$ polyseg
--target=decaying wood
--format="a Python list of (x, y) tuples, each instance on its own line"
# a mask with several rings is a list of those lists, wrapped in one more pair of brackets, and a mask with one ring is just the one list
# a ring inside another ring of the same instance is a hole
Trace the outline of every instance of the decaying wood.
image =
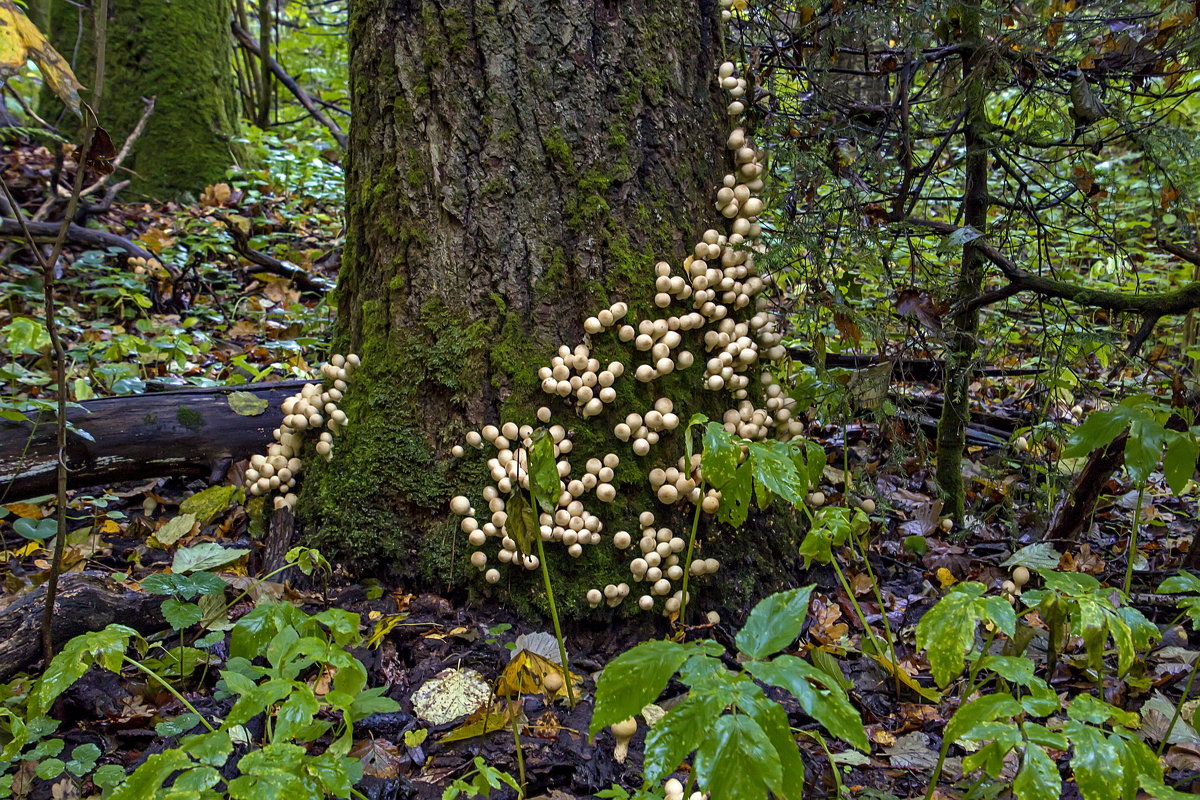
[[(61, 576), (57, 597), (53, 636), (55, 650), (77, 635), (102, 629), (112, 623), (127, 625), (145, 634), (166, 627), (160, 609), (162, 597), (123, 589), (102, 573), (84, 573), (68, 573)], [(6, 681), (19, 672), (32, 668), (41, 657), (41, 621), (45, 603), (46, 586), (39, 586), (16, 598), (0, 609), (0, 681)]]
[[(94, 442), (72, 431), (67, 444), (68, 485), (71, 489), (163, 476), (219, 477), (230, 463), (264, 450), (281, 419), (278, 407), (305, 383), (301, 380), (228, 387), (195, 389), (90, 400), (67, 412), (70, 423), (94, 437)], [(0, 421), (0, 500), (7, 502), (54, 492), (56, 463), (55, 430), (51, 414), (19, 423)], [(268, 402), (266, 411), (254, 416), (237, 415), (229, 405), (229, 395), (235, 392), (249, 392)]]

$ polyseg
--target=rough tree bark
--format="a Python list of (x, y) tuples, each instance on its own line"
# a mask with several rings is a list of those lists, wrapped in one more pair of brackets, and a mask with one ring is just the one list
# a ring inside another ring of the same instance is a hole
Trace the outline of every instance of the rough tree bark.
[[(131, 170), (133, 191), (152, 197), (169, 199), (219, 181), (240, 153), (234, 141), (238, 130), (238, 110), (229, 24), (231, 11), (226, 0), (114, 0), (110, 4), (105, 92), (100, 121), (118, 148), (144, 113), (144, 97), (157, 97), (154, 112), (125, 165)], [(51, 42), (72, 62), (84, 86), (91, 86), (90, 3), (76, 0), (49, 0)], [(46, 105), (62, 108), (47, 96)]]
[[(970, 418), (968, 388), (977, 347), (979, 311), (968, 303), (982, 292), (986, 261), (981, 250), (969, 241), (963, 245), (961, 265), (955, 291), (955, 304), (960, 310), (952, 316), (948, 332), (950, 341), (945, 364), (944, 403), (938, 427), (936, 473), (938, 484), (945, 497), (947, 510), (960, 525), (965, 513), (965, 492), (961, 473), (967, 426)], [(963, 5), (961, 22), (963, 50), (962, 63), (964, 101), (965, 182), (963, 204), (963, 220), (980, 234), (985, 233), (989, 203), (987, 182), (989, 157), (985, 138), (987, 129), (985, 72), (986, 54), (979, 8)]]
[[(545, 402), (536, 373), (561, 345), (582, 342), (582, 319), (615, 301), (628, 301), (634, 320), (651, 315), (656, 260), (680, 262), (706, 228), (718, 226), (711, 200), (726, 168), (724, 113), (713, 80), (722, 45), (715, 0), (616, 3), (606, 0), (508, 3), (362, 0), (351, 8), (352, 119), (348, 166), (348, 238), (338, 295), (340, 350), (359, 352), (364, 360), (344, 404), (353, 424), (336, 443), (333, 462), (309, 477), (300, 502), (310, 539), (365, 566), (385, 564), (430, 588), (483, 584), (477, 571), (464, 571), (469, 546), (446, 512), (448, 497), (468, 489), (474, 498), (486, 482), (485, 454), (454, 460), (449, 451), (470, 430), (502, 420), (534, 422), (534, 411)], [(654, 397), (647, 385), (620, 380), (615, 410), (588, 421), (556, 411), (555, 421), (575, 429), (574, 463), (584, 454), (616, 451), (623, 459), (616, 475), (622, 496), (605, 513), (607, 524), (636, 531), (637, 512), (649, 508), (644, 473), (651, 466), (611, 436), (618, 415), (649, 409)], [(622, 579), (612, 547), (599, 546), (580, 559), (553, 559), (574, 604), (584, 588)], [(698, 396), (702, 368), (656, 380), (654, 390), (680, 399)], [(794, 545), (758, 551), (759, 568), (746, 571), (747, 585), (795, 560)], [(525, 578), (504, 571), (509, 596), (539, 593), (536, 572)], [(626, 354), (611, 334), (592, 344), (602, 364)]]

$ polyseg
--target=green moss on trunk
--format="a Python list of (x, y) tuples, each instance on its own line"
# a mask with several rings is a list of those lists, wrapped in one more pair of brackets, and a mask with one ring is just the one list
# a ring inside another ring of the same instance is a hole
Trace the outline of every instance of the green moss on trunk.
[[(637, 514), (652, 509), (662, 524), (684, 533), (691, 521), (653, 499), (645, 478), (650, 467), (671, 465), (683, 451), (680, 435), (641, 458), (612, 436), (612, 426), (630, 412), (645, 413), (659, 396), (672, 396), (685, 423), (694, 410), (720, 417), (720, 399), (700, 389), (703, 348), (692, 347), (698, 365), (647, 385), (634, 380), (630, 351), (612, 332), (593, 338), (592, 355), (603, 363), (626, 360), (629, 374), (616, 383), (617, 399), (600, 417), (584, 420), (569, 407), (542, 394), (537, 373), (561, 346), (581, 343), (583, 318), (618, 300), (629, 303), (631, 320), (654, 317), (654, 263), (664, 259), (678, 266), (705, 229), (716, 225), (711, 200), (725, 167), (723, 108), (712, 79), (719, 52), (715, 1), (671, 0), (635, 7), (595, 0), (570, 11), (536, 0), (503, 12), (464, 0), (397, 4), (367, 0), (354, 5), (351, 21), (352, 99), (355, 122), (349, 150), (347, 247), (339, 288), (338, 351), (357, 350), (364, 359), (344, 403), (352, 428), (335, 445), (334, 458), (307, 475), (300, 506), (309, 539), (358, 570), (388, 569), (415, 587), (497, 592), (519, 609), (545, 609), (538, 573), (506, 567), (494, 588), (467, 561), (472, 548), (447, 509), (450, 496), (466, 493), (481, 510), (488, 454), (471, 450), (460, 460), (449, 453), (470, 430), (505, 421), (531, 424), (544, 403), (573, 434), (572, 462), (579, 473), (587, 458), (617, 453), (617, 502), (589, 506), (605, 523), (605, 537), (620, 529), (638, 533)], [(627, 556), (605, 542), (572, 560), (557, 543), (548, 553), (561, 607), (576, 614), (588, 589), (630, 579)], [(795, 560), (795, 529), (784, 527), (750, 550), (760, 556), (735, 581), (720, 579), (726, 590), (764, 589), (782, 582)], [(703, 553), (733, 563), (747, 547), (729, 535), (706, 537)]]
[[(155, 97), (155, 110), (124, 166), (132, 170), (133, 191), (152, 198), (169, 199), (196, 192), (224, 177), (230, 165), (239, 159), (241, 148), (235, 143), (238, 123), (228, 5), (224, 0), (141, 0), (111, 3), (106, 60), (105, 86), (99, 119), (118, 149), (144, 113), (143, 98)], [(81, 81), (89, 87), (93, 84), (94, 46), (90, 9), (68, 0), (51, 0), (49, 25), (53, 44), (73, 62)], [(56, 101), (47, 99), (43, 104), (53, 116), (62, 110)]]

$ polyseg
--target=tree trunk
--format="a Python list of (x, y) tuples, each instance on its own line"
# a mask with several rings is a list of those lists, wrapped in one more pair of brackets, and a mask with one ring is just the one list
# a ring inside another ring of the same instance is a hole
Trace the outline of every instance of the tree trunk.
[[(228, 0), (111, 0), (104, 99), (99, 110), (100, 122), (118, 149), (144, 113), (143, 98), (156, 97), (155, 110), (124, 166), (131, 170), (132, 190), (146, 196), (167, 199), (198, 190), (223, 178), (229, 166), (237, 160), (241, 150), (234, 142), (239, 127)], [(51, 0), (50, 36), (53, 44), (73, 65), (84, 86), (93, 86), (92, 70), (94, 65), (91, 4), (67, 0)], [(53, 108), (62, 109), (56, 101), (46, 100)]]
[[(348, 238), (338, 294), (340, 349), (360, 352), (363, 360), (344, 404), (353, 424), (335, 446), (333, 463), (309, 475), (300, 503), (310, 539), (364, 567), (383, 564), (431, 589), (485, 584), (466, 561), (472, 548), (447, 513), (449, 497), (464, 492), (476, 502), (487, 479), (486, 455), (472, 449), (458, 461), (449, 452), (469, 431), (504, 421), (537, 424), (533, 412), (545, 404), (574, 435), (573, 465), (579, 475), (586, 457), (617, 453), (617, 502), (596, 507), (609, 533), (626, 528), (637, 538), (637, 513), (653, 508), (665, 525), (671, 510), (650, 498), (645, 475), (654, 465), (670, 466), (682, 452), (682, 429), (643, 459), (611, 435), (613, 426), (631, 412), (645, 413), (659, 394), (673, 398), (684, 426), (694, 410), (720, 420), (718, 392), (702, 392), (704, 346), (693, 347), (698, 365), (644, 385), (633, 378), (634, 363), (614, 386), (618, 397), (599, 417), (585, 419), (541, 392), (537, 369), (548, 364), (560, 345), (584, 342), (582, 321), (615, 301), (629, 302), (629, 321), (668, 314), (653, 307), (655, 261), (667, 259), (677, 266), (706, 228), (718, 227), (712, 199), (729, 162), (723, 142), (729, 128), (714, 80), (721, 47), (715, 0), (614, 3), (610, 0), (502, 3), (361, 0), (351, 9), (351, 61), (353, 120), (348, 163)], [(600, 545), (576, 559), (550, 556), (555, 579), (567, 585), (568, 607), (577, 606), (587, 588), (631, 580), (612, 545)], [(741, 588), (769, 586), (763, 575), (795, 561), (795, 544), (775, 530)], [(502, 585), (514, 599), (541, 595), (538, 574), (506, 569)], [(628, 358), (630, 348), (610, 332), (593, 337), (593, 356), (603, 364)]]
[[(965, 493), (962, 475), (962, 461), (969, 418), (969, 386), (973, 361), (976, 355), (979, 314), (978, 309), (965, 309), (953, 315), (949, 328), (950, 346), (945, 363), (944, 402), (938, 427), (936, 476), (949, 514), (961, 525), (965, 515)], [(985, 69), (985, 54), (979, 8), (963, 5), (961, 12), (962, 39), (966, 49), (963, 54), (963, 90), (965, 98), (965, 181), (963, 205), (963, 221), (981, 234), (985, 233), (989, 203), (987, 181), (988, 162)], [(969, 240), (963, 245), (961, 266), (956, 286), (954, 302), (959, 309), (981, 293), (987, 263), (984, 254)]]

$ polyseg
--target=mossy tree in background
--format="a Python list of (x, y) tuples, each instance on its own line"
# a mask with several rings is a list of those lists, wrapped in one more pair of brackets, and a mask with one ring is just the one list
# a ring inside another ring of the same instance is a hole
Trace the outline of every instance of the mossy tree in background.
[[(654, 264), (663, 259), (678, 266), (705, 229), (718, 226), (712, 200), (728, 167), (724, 140), (729, 126), (712, 76), (721, 56), (719, 9), (713, 0), (674, 0), (636, 5), (595, 0), (507, 4), (362, 1), (351, 9), (352, 120), (347, 179), (349, 231), (337, 299), (340, 329), (336, 350), (359, 352), (364, 360), (346, 404), (353, 425), (336, 445), (333, 462), (308, 478), (299, 506), (311, 537), (363, 567), (384, 564), (430, 588), (483, 582), (466, 564), (469, 546), (448, 513), (448, 498), (464, 491), (476, 498), (486, 481), (485, 453), (455, 460), (450, 451), (468, 431), (503, 420), (531, 423), (540, 404), (555, 407), (555, 421), (574, 430), (574, 461), (615, 450), (620, 456), (617, 502), (602, 508), (607, 525), (637, 532), (637, 512), (653, 508), (664, 519), (669, 510), (654, 502), (644, 476), (651, 466), (670, 466), (682, 443), (640, 459), (612, 436), (612, 426), (631, 411), (646, 412), (657, 392), (675, 399), (681, 414), (701, 410), (720, 419), (715, 392), (701, 392), (702, 366), (643, 385), (630, 377), (618, 382), (618, 400), (600, 417), (584, 420), (542, 393), (537, 373), (561, 345), (583, 342), (583, 319), (618, 300), (630, 303), (632, 320), (653, 316)], [(577, 559), (553, 559), (556, 575), (564, 575), (570, 603), (580, 601), (586, 588), (629, 578), (610, 547), (599, 546)], [(779, 552), (764, 547), (743, 577), (752, 585), (796, 552), (774, 536)], [(612, 332), (593, 340), (593, 355), (603, 363), (629, 356)], [(538, 593), (536, 572), (523, 584), (510, 570), (509, 597)]]
[[(133, 192), (157, 199), (168, 199), (199, 190), (221, 179), (237, 155), (238, 111), (229, 24), (230, 7), (226, 0), (111, 0), (108, 30), (107, 71), (99, 119), (118, 149), (146, 110), (142, 98), (156, 97), (154, 112), (124, 166), (132, 170)], [(50, 0), (45, 4), (49, 13), (48, 26), (53, 45), (72, 62), (83, 85), (91, 87), (92, 44), (90, 3), (71, 0)], [(49, 119), (56, 117), (61, 106), (50, 100)]]

